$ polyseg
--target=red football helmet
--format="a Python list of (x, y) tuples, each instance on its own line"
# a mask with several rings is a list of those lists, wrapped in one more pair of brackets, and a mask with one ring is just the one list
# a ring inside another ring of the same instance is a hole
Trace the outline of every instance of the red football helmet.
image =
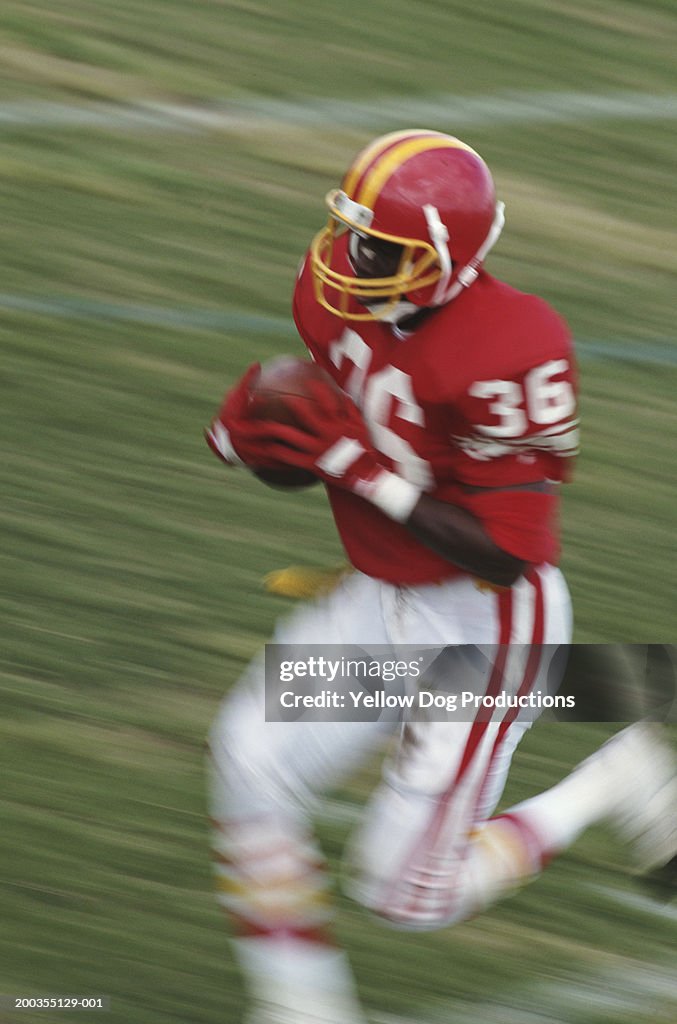
[[(317, 299), (325, 308), (347, 320), (366, 320), (382, 318), (402, 300), (423, 307), (444, 305), (475, 281), (484, 258), (499, 237), (503, 224), (503, 203), (497, 203), (491, 173), (481, 157), (469, 145), (443, 133), (422, 129), (395, 132), (376, 139), (356, 157), (344, 177), (340, 189), (332, 190), (326, 198), (330, 213), (328, 224), (311, 242), (310, 257)], [(402, 248), (397, 270), (387, 276), (357, 276), (354, 243), (361, 239), (376, 239)], [(335, 241), (346, 229), (352, 233), (349, 245), (349, 274), (337, 268)]]

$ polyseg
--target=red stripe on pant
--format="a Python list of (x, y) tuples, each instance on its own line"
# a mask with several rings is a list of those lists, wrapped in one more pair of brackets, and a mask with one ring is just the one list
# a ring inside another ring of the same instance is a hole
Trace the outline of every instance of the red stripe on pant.
[[(517, 693), (518, 699), (529, 694), (536, 680), (541, 660), (544, 631), (544, 603), (542, 583), (539, 572), (535, 570), (528, 578), (535, 590), (534, 620), (530, 645), (530, 651), (523, 678)], [(511, 724), (516, 720), (521, 709), (517, 707), (508, 708), (504, 717), (499, 727), (497, 735), (487, 767), (484, 783), (478, 795), (476, 809), (480, 806), (491, 771), (506, 737)]]
[[(533, 688), (541, 661), (544, 632), (544, 603), (542, 581), (536, 569), (528, 578), (535, 590), (534, 620), (529, 654), (523, 677), (517, 692), (517, 698), (528, 695)], [(483, 783), (479, 791), (475, 806), (476, 813), (482, 802), (491, 773), (492, 768), (506, 739), (510, 727), (517, 718), (521, 710), (519, 706), (508, 708), (499, 728), (486, 769)], [(524, 837), (529, 839), (528, 846), (531, 853), (537, 840), (532, 830), (520, 827), (522, 823), (514, 815), (507, 814), (499, 816), (511, 821)], [(445, 915), (450, 916), (454, 900), (452, 896), (445, 908)], [(538, 857), (542, 866), (546, 865), (548, 859), (539, 848)]]
[[(427, 859), (434, 853), (434, 846), (443, 828), (452, 798), (470, 766), (489, 725), (492, 715), (492, 710), (482, 705), (475, 716), (456, 774), (447, 789), (439, 796), (429, 825), (408, 856), (397, 877), (402, 878), (411, 864), (421, 855)], [(485, 696), (494, 698), (500, 691), (504, 676), (513, 618), (513, 599), (512, 590), (505, 590), (497, 595), (499, 618), (499, 644), (497, 656), (490, 677)], [(417, 893), (412, 898), (406, 909), (407, 913), (414, 913), (421, 898)], [(383, 910), (387, 909), (387, 898)]]

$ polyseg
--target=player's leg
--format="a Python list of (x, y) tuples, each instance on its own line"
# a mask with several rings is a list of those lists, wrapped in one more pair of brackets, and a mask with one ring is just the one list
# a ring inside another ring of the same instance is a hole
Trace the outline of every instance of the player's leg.
[(517, 832), (523, 829), (538, 859), (547, 861), (573, 843), (587, 827), (601, 821), (608, 821), (622, 838), (631, 845), (634, 862), (639, 871), (646, 872), (663, 865), (677, 854), (677, 781), (675, 757), (661, 726), (641, 721), (623, 729), (574, 769), (572, 773), (554, 787), (508, 810), (496, 820), (500, 824), (505, 820)]
[[(467, 917), (515, 886), (540, 872), (553, 857), (570, 847), (587, 827), (605, 820), (628, 845), (637, 870), (645, 873), (675, 863), (677, 852), (677, 764), (667, 732), (659, 725), (639, 721), (616, 734), (554, 787), (507, 810), (504, 814), (480, 824), (474, 833), (464, 862), (466, 907), (458, 909)], [(603, 686), (598, 685), (594, 699), (586, 705), (596, 711), (596, 700), (602, 700), (628, 719), (641, 712), (644, 686), (640, 673), (644, 666), (631, 667), (634, 651), (613, 650), (602, 653), (596, 648), (592, 651), (597, 677), (602, 676)], [(568, 662), (567, 673), (586, 666), (586, 656), (580, 652)], [(605, 696), (610, 690), (615, 673), (621, 695)]]
[[(361, 869), (351, 891), (377, 913), (404, 927), (433, 928), (469, 917), (539, 872), (553, 855), (566, 848), (591, 824), (609, 817), (634, 846), (637, 861), (645, 868), (668, 862), (677, 852), (677, 784), (673, 757), (657, 734), (644, 725), (633, 726), (609, 742), (556, 787), (492, 819), (487, 819), (503, 790), (512, 755), (528, 724), (507, 714), (501, 722), (476, 720), (468, 727), (440, 724), (412, 728), (378, 793), (355, 845)], [(557, 573), (541, 574), (534, 616), (516, 594), (504, 609), (513, 623), (541, 622), (534, 635), (546, 646), (565, 639), (568, 626), (567, 603)], [(535, 685), (548, 673), (551, 647), (541, 647)], [(530, 685), (527, 670), (521, 689), (526, 692)]]
[[(503, 790), (514, 751), (530, 723), (514, 706), (491, 712), (480, 706), (469, 721), (458, 720), (407, 724), (397, 756), (386, 767), (383, 784), (376, 790), (349, 854), (353, 869), (350, 886), (353, 895), (380, 915), (410, 927), (436, 927), (460, 914), (477, 896), (463, 891), (469, 877), (464, 867), (474, 829), (492, 812)], [(401, 640), (478, 645), (449, 652), (448, 672), (461, 681), (473, 676), (475, 692), (495, 697), (504, 688), (521, 697), (548, 687), (548, 678), (561, 645), (569, 640), (571, 623), (568, 593), (559, 571), (548, 568), (532, 574), (529, 579), (500, 594), (480, 589), (467, 579), (436, 590), (425, 588), (407, 594), (409, 613), (394, 620)]]
[[(344, 955), (333, 946), (328, 932), (332, 914), (328, 878), (308, 821), (316, 793), (337, 782), (384, 736), (384, 727), (377, 722), (268, 723), (264, 722), (263, 659), (258, 657), (223, 704), (210, 735), (211, 769), (210, 803), (214, 829), (214, 849), (219, 902), (235, 920), (234, 948), (252, 999), (251, 1021), (260, 1024), (357, 1024), (363, 1020), (356, 998), (351, 973)], [(356, 574), (323, 601), (300, 609), (276, 630), (276, 643), (384, 643), (378, 583)]]
[(656, 726), (639, 723), (623, 730), (581, 764), (556, 786), (478, 825), (471, 835), (461, 864), (450, 886), (454, 896), (449, 905), (445, 923), (449, 924), (473, 916), (508, 892), (537, 876), (551, 859), (569, 847), (585, 829), (604, 820), (614, 826), (620, 838), (630, 844), (638, 869), (645, 871), (668, 864), (677, 854), (677, 779), (674, 756)]

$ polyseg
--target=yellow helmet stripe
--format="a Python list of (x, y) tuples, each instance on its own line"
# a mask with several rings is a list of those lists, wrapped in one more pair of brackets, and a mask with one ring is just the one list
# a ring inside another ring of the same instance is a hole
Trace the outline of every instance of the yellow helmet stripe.
[(346, 174), (342, 186), (343, 190), (350, 198), (354, 198), (353, 191), (358, 185), (362, 176), (369, 166), (398, 141), (435, 134), (440, 138), (440, 133), (434, 133), (430, 130), (422, 129), (409, 129), (393, 132), (378, 138), (365, 147), (358, 155)]
[(435, 135), (424, 136), (401, 142), (386, 153), (376, 162), (365, 176), (360, 186), (359, 195), (355, 197), (357, 202), (371, 209), (388, 179), (405, 161), (428, 150), (447, 148), (461, 149), (472, 153), (476, 153), (471, 147), (459, 140), (448, 136)]

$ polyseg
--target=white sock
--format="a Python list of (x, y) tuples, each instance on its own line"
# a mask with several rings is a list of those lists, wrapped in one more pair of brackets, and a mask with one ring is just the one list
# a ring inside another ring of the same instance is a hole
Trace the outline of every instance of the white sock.
[(364, 1024), (355, 992), (355, 985), (346, 956), (329, 941), (328, 928), (334, 914), (329, 895), (329, 880), (319, 850), (311, 835), (293, 817), (272, 816), (216, 826), (213, 836), (218, 899), (223, 909), (233, 916), (241, 935), (232, 941), (253, 1006), (252, 1024)]
[(277, 1012), (289, 1014), (290, 1020), (322, 1024), (363, 1024), (364, 1020), (358, 1004), (352, 973), (345, 954), (335, 947), (295, 936), (281, 934), (236, 939), (233, 944), (255, 1005), (276, 1007)]
[(567, 777), (550, 789), (510, 809), (510, 814), (525, 818), (541, 838), (545, 848), (553, 854), (570, 847), (587, 828), (605, 818), (617, 806), (619, 799), (618, 780), (608, 772), (606, 762), (597, 751), (582, 763)]

